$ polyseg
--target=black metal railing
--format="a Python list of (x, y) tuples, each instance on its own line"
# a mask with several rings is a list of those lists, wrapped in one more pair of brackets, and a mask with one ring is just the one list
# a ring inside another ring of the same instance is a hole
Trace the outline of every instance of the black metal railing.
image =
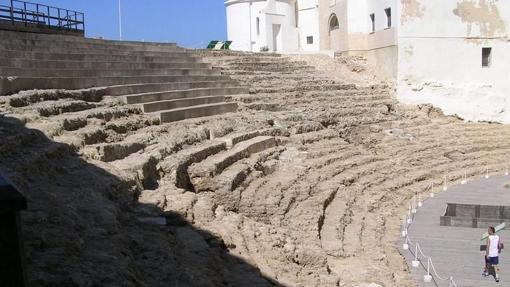
[(0, 172), (0, 286), (25, 286), (26, 279), (25, 268), (25, 258), (21, 226), (20, 211), (27, 208), (27, 203), (25, 198)]
[(0, 20), (9, 21), (13, 24), (21, 23), (26, 26), (33, 25), (46, 27), (63, 30), (72, 31), (83, 33), (85, 29), (84, 14), (80, 12), (30, 2), (14, 0), (0, 0)]

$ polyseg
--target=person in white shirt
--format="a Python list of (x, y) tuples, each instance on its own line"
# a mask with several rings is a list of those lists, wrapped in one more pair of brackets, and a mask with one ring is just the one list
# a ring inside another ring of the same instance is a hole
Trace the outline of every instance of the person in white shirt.
[(491, 226), (488, 229), (488, 233), (489, 235), (487, 239), (487, 245), (485, 259), (486, 264), (485, 269), (483, 275), (488, 276), (489, 267), (492, 266), (494, 267), (495, 277), (496, 282), (499, 282), (499, 273), (498, 275), (499, 270), (498, 266), (499, 262), (499, 254), (501, 251), (501, 241), (498, 235), (495, 234), (495, 228)]

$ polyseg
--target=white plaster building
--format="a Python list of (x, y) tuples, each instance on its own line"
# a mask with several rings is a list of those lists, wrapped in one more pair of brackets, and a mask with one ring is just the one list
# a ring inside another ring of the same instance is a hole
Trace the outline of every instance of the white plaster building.
[(439, 1), (423, 0), (226, 0), (229, 41), (233, 41), (232, 49), (251, 51), (260, 51), (262, 47), (268, 47), (270, 51), (288, 52), (305, 51), (333, 51), (338, 54), (363, 55), (380, 75), (396, 82), (398, 99), (407, 104), (430, 103), (442, 109), (446, 114), (455, 114), (469, 120), (483, 120), (510, 123), (510, 97), (507, 93), (510, 89), (510, 40), (508, 30), (510, 26), (510, 1), (496, 0), (443, 0)]
[(258, 52), (266, 48), (270, 51), (286, 52), (303, 51), (319, 51), (318, 10), (317, 0), (226, 0), (225, 3), (227, 15), (228, 39), (233, 41), (231, 49), (238, 50)]
[(510, 123), (510, 47), (508, 30), (510, 25), (510, 1), (484, 0), (442, 0), (440, 4), (432, 5), (426, 0), (401, 1), (401, 16), (398, 34), (398, 100), (409, 103), (430, 103), (441, 108), (448, 114), (456, 114), (465, 119), (494, 121)]

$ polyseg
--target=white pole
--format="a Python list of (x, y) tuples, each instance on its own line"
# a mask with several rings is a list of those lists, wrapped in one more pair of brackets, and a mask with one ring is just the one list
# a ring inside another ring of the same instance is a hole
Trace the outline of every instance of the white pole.
[(430, 273), (430, 263), (431, 259), (429, 258), (428, 257), (427, 266), (427, 275), (424, 275), (424, 282), (427, 283), (433, 282), (432, 281), (432, 277)]
[(122, 22), (121, 5), (121, 0), (118, 0), (118, 8), (119, 20), (118, 18), (119, 22), (119, 40), (122, 40)]
[(249, 21), (250, 25), (249, 26), (250, 31), (249, 35), (250, 41), (249, 47), (250, 45), (250, 52), (253, 52), (253, 44), (252, 21), (252, 6), (253, 4), (251, 0), (249, 3)]
[(416, 243), (415, 250), (415, 257), (413, 261), (412, 262), (412, 266), (415, 268), (419, 267), (420, 263), (418, 259), (418, 249), (419, 245), (420, 244)]

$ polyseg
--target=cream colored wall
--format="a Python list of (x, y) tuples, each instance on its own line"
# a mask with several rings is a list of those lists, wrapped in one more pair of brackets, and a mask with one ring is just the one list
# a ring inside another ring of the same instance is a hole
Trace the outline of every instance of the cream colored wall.
[(398, 72), (398, 56), (399, 50), (397, 46), (393, 45), (388, 47), (372, 49), (366, 52), (366, 57), (370, 65), (375, 68), (377, 75), (382, 78), (393, 81), (397, 80)]
[[(510, 98), (507, 93), (510, 88), (510, 75), (508, 65), (510, 61), (510, 44), (508, 40), (510, 15), (510, 2), (489, 0), (442, 0), (440, 5), (424, 0), (401, 0), (401, 24), (399, 28), (398, 43), (400, 50), (398, 64), (398, 98), (402, 101), (415, 104), (422, 103), (430, 103), (442, 109), (446, 114), (455, 114), (465, 119), (495, 121), (510, 123)], [(482, 47), (492, 47), (492, 65), (486, 68), (482, 67)]]
[[(341, 54), (354, 55), (361, 55), (367, 58), (368, 62), (373, 65), (379, 76), (390, 79), (396, 79), (397, 75), (398, 60), (397, 37), (397, 28), (393, 26), (389, 28), (386, 25), (384, 8), (392, 7), (392, 25), (398, 25), (396, 0), (319, 0), (320, 34), (322, 39), (321, 46), (321, 50), (333, 50)], [(340, 29), (329, 35), (328, 22), (331, 13), (336, 13), (340, 24)], [(371, 34), (370, 15), (373, 12), (376, 16), (376, 32)], [(336, 4), (331, 5), (332, 1)]]
[[(333, 43), (334, 50), (340, 51), (345, 50), (348, 45), (347, 28), (348, 30), (347, 15), (347, 5), (346, 0), (338, 0), (334, 1), (330, 0), (319, 0), (319, 21), (320, 45), (320, 50), (331, 50), (332, 44)], [(331, 41), (331, 36), (329, 32), (329, 22), (330, 16), (335, 13), (339, 21), (339, 29), (334, 32), (333, 38), (335, 38), (334, 42)]]
[[(391, 80), (396, 80), (398, 72), (398, 53), (397, 42), (398, 20), (397, 5), (396, 0), (366, 0), (362, 1), (356, 0), (349, 0), (347, 9), (349, 22), (348, 35), (347, 34), (349, 44), (346, 50), (349, 54), (363, 55), (374, 69), (379, 77)], [(387, 27), (387, 20), (385, 12), (385, 8), (390, 8), (392, 13), (391, 27)], [(375, 15), (375, 32), (370, 31), (372, 27), (370, 17), (372, 13)]]

